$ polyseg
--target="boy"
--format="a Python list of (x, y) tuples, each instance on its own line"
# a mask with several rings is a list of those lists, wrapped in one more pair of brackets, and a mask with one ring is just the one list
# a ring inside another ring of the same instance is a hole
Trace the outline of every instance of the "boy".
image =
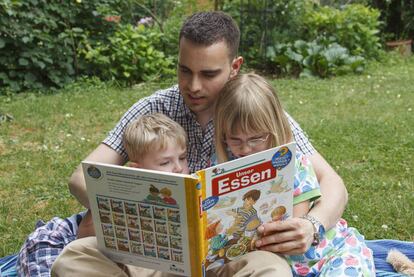
[[(179, 124), (162, 114), (153, 114), (151, 115), (145, 115), (140, 117), (128, 125), (124, 134), (123, 141), (127, 153), (131, 160), (128, 165), (132, 167), (187, 174), (189, 173), (186, 156), (186, 134), (183, 128)], [(38, 227), (28, 238), (19, 253), (19, 258), (17, 264), (17, 271), (20, 276), (50, 276), (51, 266), (65, 245), (76, 239), (94, 235), (94, 228), (91, 220), (81, 220), (85, 213), (84, 212), (65, 219), (55, 218), (43, 225)], [(88, 211), (85, 217), (91, 217), (90, 211)]]

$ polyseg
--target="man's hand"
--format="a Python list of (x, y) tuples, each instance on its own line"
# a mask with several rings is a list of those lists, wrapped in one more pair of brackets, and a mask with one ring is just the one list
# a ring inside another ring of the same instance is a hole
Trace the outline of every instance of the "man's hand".
[(308, 220), (301, 218), (295, 217), (285, 220), (286, 221), (270, 222), (266, 223), (260, 226), (257, 230), (259, 234), (260, 238), (256, 243), (256, 247), (261, 250), (266, 250), (274, 253), (292, 255), (304, 254), (310, 247), (313, 241), (314, 228), (312, 223)]

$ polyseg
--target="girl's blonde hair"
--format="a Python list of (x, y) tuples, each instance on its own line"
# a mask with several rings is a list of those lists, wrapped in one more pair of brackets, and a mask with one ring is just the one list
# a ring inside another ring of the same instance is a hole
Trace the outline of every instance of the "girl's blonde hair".
[(155, 151), (162, 151), (166, 147), (168, 142), (172, 142), (186, 150), (187, 138), (186, 133), (182, 126), (163, 114), (159, 113), (153, 113), (155, 114), (143, 115), (133, 121), (127, 126), (123, 136), (123, 143), (130, 161), (137, 162), (144, 156)]
[(290, 125), (275, 91), (269, 83), (262, 77), (253, 73), (240, 74), (233, 79), (229, 80), (220, 93), (215, 105), (214, 123), (215, 127), (215, 141), (217, 158), (219, 163), (229, 160), (227, 148), (225, 142), (225, 133), (234, 134), (239, 130), (243, 132), (265, 132), (270, 134), (269, 138), (271, 147), (275, 147), (292, 141), (293, 137)]

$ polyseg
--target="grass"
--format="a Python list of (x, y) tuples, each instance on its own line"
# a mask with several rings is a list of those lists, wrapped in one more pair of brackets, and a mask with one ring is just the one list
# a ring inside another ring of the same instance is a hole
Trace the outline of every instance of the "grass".
[[(277, 88), (287, 110), (307, 132), (316, 147), (344, 179), (349, 192), (349, 203), (344, 215), (350, 225), (359, 229), (368, 239), (389, 238), (412, 240), (414, 235), (414, 184), (412, 175), (414, 147), (414, 58), (404, 60), (393, 58), (383, 64), (372, 64), (365, 75), (337, 77), (328, 80), (312, 79), (280, 79), (271, 81)], [(18, 251), (26, 236), (32, 231), (37, 220), (48, 220), (54, 216), (66, 217), (83, 209), (67, 190), (67, 181), (71, 173), (83, 158), (98, 145), (127, 109), (138, 99), (161, 87), (168, 87), (173, 81), (162, 84), (146, 83), (127, 90), (96, 82), (91, 81), (71, 86), (54, 94), (44, 95), (32, 93), (0, 97), (0, 113), (12, 114), (14, 121), (0, 123), (0, 257)]]

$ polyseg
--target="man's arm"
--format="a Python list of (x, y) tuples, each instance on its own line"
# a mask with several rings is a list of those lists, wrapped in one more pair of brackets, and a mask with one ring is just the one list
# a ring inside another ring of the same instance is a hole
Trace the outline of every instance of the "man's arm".
[(341, 178), (322, 156), (317, 152), (310, 155), (308, 157), (313, 166), (320, 185), (322, 195), (316, 202), (313, 208), (309, 212), (308, 214), (314, 216), (322, 223), (326, 230), (333, 228), (341, 217), (345, 209), (348, 199), (348, 194), (345, 186)]
[[(105, 144), (101, 143), (98, 147), (85, 158), (85, 160), (98, 162), (119, 165), (124, 165), (126, 161), (123, 157), (114, 150)], [(85, 207), (89, 208), (89, 203), (87, 195), (85, 182), (83, 172), (80, 164), (76, 169), (71, 176), (69, 180), (69, 189), (72, 195), (74, 195), (79, 202)]]
[[(344, 211), (348, 199), (347, 191), (341, 178), (318, 152), (307, 156), (312, 163), (320, 185), (322, 194), (308, 214), (316, 218), (322, 223), (326, 231), (335, 226)], [(274, 222), (266, 223), (259, 227), (258, 230), (262, 237), (256, 243), (256, 247), (259, 247), (260, 249), (282, 254), (293, 255), (304, 254), (309, 248), (313, 240), (313, 225), (309, 220), (301, 218), (295, 217), (285, 221), (279, 222)]]

